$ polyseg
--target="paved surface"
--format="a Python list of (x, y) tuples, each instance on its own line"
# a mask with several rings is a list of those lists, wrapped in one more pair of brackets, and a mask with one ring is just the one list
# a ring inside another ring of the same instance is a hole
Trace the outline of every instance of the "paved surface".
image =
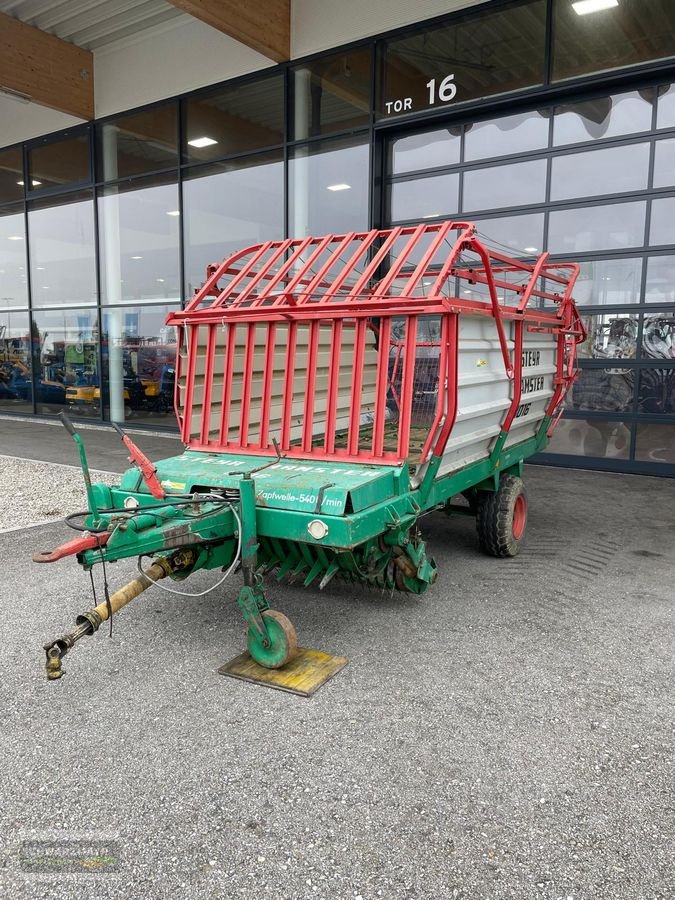
[[(470, 521), (429, 515), (424, 528), (442, 572), (438, 584), (422, 598), (362, 594), (351, 586), (331, 586), (323, 594), (271, 584), (269, 598), (295, 621), (302, 643), (350, 656), (350, 665), (310, 700), (222, 678), (214, 670), (243, 648), (243, 626), (233, 605), (239, 581), (195, 601), (149, 592), (117, 617), (112, 641), (104, 630), (80, 643), (65, 661), (66, 678), (54, 684), (43, 679), (41, 644), (71, 626), (75, 614), (89, 607), (88, 581), (72, 561), (45, 568), (29, 564), (30, 554), (66, 538), (62, 525), (0, 535), (0, 627), (3, 647), (0, 836), (0, 897), (17, 898), (286, 898), (464, 900), (671, 900), (675, 896), (673, 762), (673, 586), (675, 582), (674, 481), (528, 467), (531, 511), (528, 546), (516, 561), (497, 561), (477, 554)], [(119, 872), (45, 877), (24, 872), (17, 858), (23, 841), (96, 836), (118, 842)], [(110, 567), (114, 587), (133, 575), (133, 562)], [(214, 573), (198, 573), (186, 586), (197, 591), (215, 580)]]

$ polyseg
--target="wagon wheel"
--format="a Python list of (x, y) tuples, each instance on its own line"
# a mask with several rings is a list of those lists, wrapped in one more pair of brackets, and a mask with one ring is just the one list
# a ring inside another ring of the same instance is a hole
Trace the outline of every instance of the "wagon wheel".
[(284, 614), (276, 610), (268, 609), (261, 613), (270, 641), (269, 646), (265, 647), (259, 635), (250, 628), (248, 634), (247, 647), (252, 658), (260, 665), (267, 668), (280, 668), (293, 659), (297, 652), (297, 638), (294, 626)]
[(519, 551), (527, 521), (527, 500), (522, 479), (511, 475), (504, 475), (500, 480), (499, 488), (496, 492), (478, 491), (477, 514), (476, 520), (479, 544), (484, 553), (500, 558), (515, 557)]

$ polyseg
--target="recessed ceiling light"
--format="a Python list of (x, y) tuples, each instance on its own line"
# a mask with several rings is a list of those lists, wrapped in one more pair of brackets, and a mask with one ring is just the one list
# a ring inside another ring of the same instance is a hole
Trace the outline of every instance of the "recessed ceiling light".
[(435, 218), (440, 216), (440, 213), (432, 213), (421, 216), (424, 219), (428, 219)]
[(132, 260), (139, 260), (143, 258), (143, 257), (139, 255), (136, 255), (131, 257)]
[(618, 6), (618, 0), (577, 0), (571, 4), (573, 8), (578, 15), (584, 15)]
[(534, 253), (538, 252), (538, 248), (534, 247), (525, 247), (523, 252)]
[(178, 210), (173, 210), (171, 211), (167, 211), (167, 215), (175, 217), (180, 215), (180, 211)]
[(203, 136), (188, 141), (188, 144), (193, 147), (201, 149), (202, 148), (214, 145), (219, 142), (207, 136)]
[(15, 235), (11, 235), (6, 239), (14, 241), (18, 241), (23, 240), (23, 236)]
[(327, 186), (326, 189), (334, 192), (346, 190), (351, 189), (351, 185), (344, 183), (339, 183)]
[(42, 289), (49, 289), (49, 286), (48, 285), (44, 285), (43, 284)]
[(157, 278), (156, 281), (162, 283), (166, 280), (162, 278)]
[(40, 181), (36, 180), (31, 180), (33, 181), (31, 183), (33, 187), (38, 186), (39, 186), (43, 183)]
[(44, 271), (45, 267), (41, 267), (39, 266), (35, 268), (39, 271)]
[(24, 185), (24, 181), (23, 180), (19, 180), (18, 182), (17, 180), (17, 185), (23, 186)]

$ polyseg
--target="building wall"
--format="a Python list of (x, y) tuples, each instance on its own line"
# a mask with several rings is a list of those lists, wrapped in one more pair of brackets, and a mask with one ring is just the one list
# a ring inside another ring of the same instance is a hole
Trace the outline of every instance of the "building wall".
[(0, 147), (9, 146), (13, 144), (79, 124), (85, 120), (32, 103), (0, 95)]

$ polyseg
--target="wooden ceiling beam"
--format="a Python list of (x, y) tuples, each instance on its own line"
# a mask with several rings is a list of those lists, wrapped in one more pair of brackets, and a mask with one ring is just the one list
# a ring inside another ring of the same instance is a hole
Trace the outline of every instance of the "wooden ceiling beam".
[(93, 56), (90, 52), (37, 29), (5, 14), (0, 13), (0, 91), (5, 90), (29, 99), (38, 104), (87, 120), (94, 118), (94, 93)]
[(284, 62), (290, 58), (290, 0), (258, 0), (254, 3), (241, 3), (241, 0), (168, 0), (176, 7), (251, 48), (276, 62)]

